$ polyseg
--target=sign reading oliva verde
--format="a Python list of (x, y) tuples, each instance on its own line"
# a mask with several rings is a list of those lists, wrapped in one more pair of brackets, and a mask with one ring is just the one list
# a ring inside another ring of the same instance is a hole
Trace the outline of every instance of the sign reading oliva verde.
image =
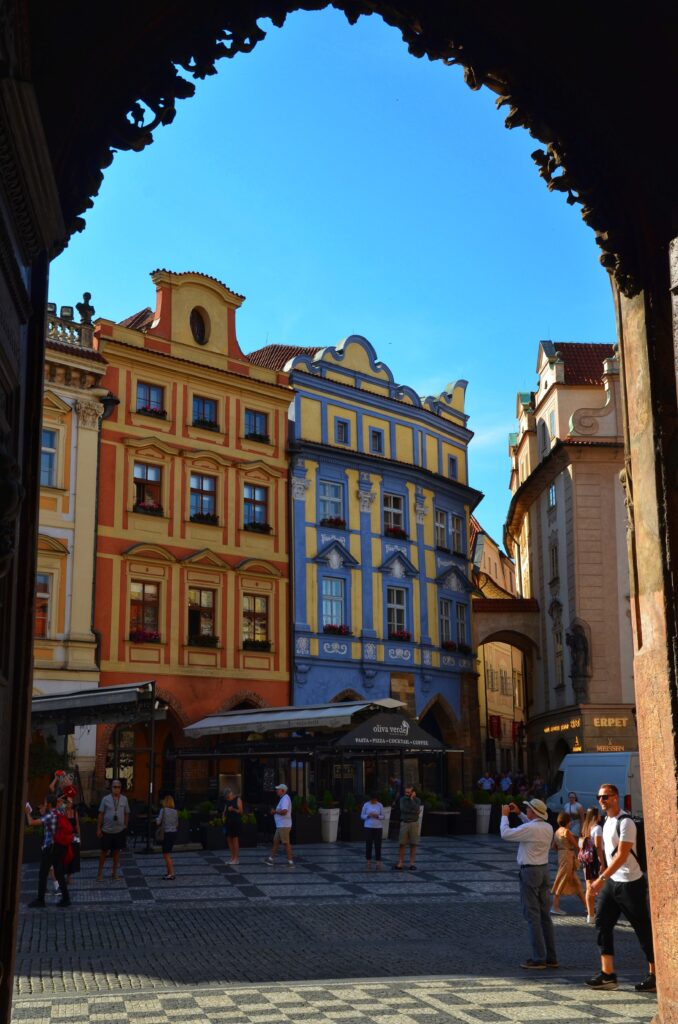
[(444, 745), (413, 722), (405, 718), (400, 714), (380, 713), (359, 724), (356, 728), (339, 739), (336, 745), (341, 747), (405, 749), (426, 751), (443, 750)]

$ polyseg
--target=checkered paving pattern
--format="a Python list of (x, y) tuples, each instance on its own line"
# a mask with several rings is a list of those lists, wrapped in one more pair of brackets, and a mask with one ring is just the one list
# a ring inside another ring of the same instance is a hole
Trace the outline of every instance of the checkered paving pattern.
[(164, 865), (159, 855), (131, 851), (122, 857), (123, 878), (96, 883), (97, 860), (86, 859), (73, 887), (71, 908), (61, 911), (50, 894), (46, 910), (27, 909), (37, 887), (37, 867), (25, 866), (12, 1023), (99, 1021), (103, 1024), (157, 1024), (223, 1021), (232, 1024), (326, 1024), (345, 1020), (351, 1024), (440, 1024), (451, 1021), (481, 1022), (584, 1021), (650, 1023), (657, 1005), (654, 997), (635, 993), (633, 985), (647, 969), (631, 928), (619, 927), (616, 941), (620, 989), (596, 994), (583, 983), (598, 967), (594, 928), (586, 927), (582, 905), (572, 896), (561, 901), (569, 916), (554, 919), (560, 970), (525, 973), (518, 965), (530, 953), (519, 904), (515, 848), (491, 835), (422, 840), (415, 873), (390, 870), (398, 851), (393, 842), (384, 845), (384, 870), (366, 872), (362, 844), (322, 844), (297, 848), (293, 868), (280, 856), (272, 868), (263, 862), (269, 848), (243, 850), (238, 867), (228, 866), (226, 851), (186, 851), (175, 854), (176, 882), (163, 881)]
[(520, 984), (508, 979), (416, 979), (390, 983), (362, 982), (284, 985), (217, 988), (190, 991), (154, 992), (82, 999), (24, 1000), (14, 1007), (13, 1024), (38, 1024), (99, 1021), (103, 1024), (223, 1024), (338, 1024), (345, 1021), (349, 1024), (449, 1024), (453, 1022), (510, 1024), (558, 1020), (590, 1023), (597, 1020), (622, 1024), (649, 1024), (655, 1006), (647, 997), (620, 991), (595, 994), (559, 981), (540, 984), (530, 981)]

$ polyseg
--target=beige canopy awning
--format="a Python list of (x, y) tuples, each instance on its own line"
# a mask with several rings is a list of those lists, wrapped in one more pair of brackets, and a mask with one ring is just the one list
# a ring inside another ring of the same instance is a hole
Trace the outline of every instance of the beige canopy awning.
[(403, 702), (390, 698), (380, 700), (343, 702), (302, 707), (294, 706), (267, 708), (240, 709), (204, 718), (184, 728), (185, 735), (192, 738), (204, 736), (246, 732), (263, 733), (288, 730), (335, 729), (350, 725), (357, 714), (369, 710), (392, 710), (404, 707)]

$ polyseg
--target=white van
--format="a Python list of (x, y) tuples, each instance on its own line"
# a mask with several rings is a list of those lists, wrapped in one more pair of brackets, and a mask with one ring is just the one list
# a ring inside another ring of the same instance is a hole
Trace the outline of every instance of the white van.
[(561, 764), (555, 780), (555, 791), (546, 801), (548, 808), (558, 814), (568, 802), (568, 793), (575, 792), (579, 801), (586, 809), (592, 806), (598, 807), (597, 794), (599, 785), (606, 783), (614, 784), (619, 790), (621, 807), (628, 812), (641, 817), (643, 810), (638, 752), (620, 752), (618, 753), (576, 753), (566, 755)]

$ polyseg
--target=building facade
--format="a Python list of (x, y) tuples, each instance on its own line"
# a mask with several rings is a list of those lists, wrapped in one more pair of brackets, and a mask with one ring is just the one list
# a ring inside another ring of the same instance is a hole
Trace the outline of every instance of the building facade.
[[(87, 293), (77, 308), (80, 319), (76, 321), (73, 307), (63, 305), (58, 316), (55, 304), (49, 304), (47, 312), (42, 415), (39, 524), (34, 623), (34, 695), (54, 695), (96, 689), (100, 683), (93, 626), (93, 587), (96, 520), (96, 480), (100, 422), (107, 390), (101, 385), (107, 363), (93, 345), (92, 307)], [(67, 754), (78, 768), (85, 796), (90, 793), (95, 757), (95, 728), (78, 726), (74, 731), (58, 733), (56, 725), (41, 728), (41, 737), (34, 736), (34, 743), (48, 742), (57, 752)], [(45, 779), (41, 779), (39, 794), (43, 796)]]
[(637, 750), (635, 719), (625, 497), (620, 476), (624, 469), (622, 416), (618, 358), (612, 345), (541, 342), (537, 362), (538, 386), (534, 392), (519, 394), (517, 404), (518, 431), (509, 437), (512, 499), (504, 531), (508, 551), (515, 556), (519, 591), (523, 597), (536, 599), (540, 609), (540, 654), (533, 679), (527, 684), (528, 740), (536, 769), (546, 776), (554, 774), (563, 755), (571, 751)]
[[(510, 642), (510, 636), (503, 640), (493, 639), (477, 645), (479, 719), (483, 771), (525, 771), (525, 707), (524, 684), (527, 665), (525, 651)], [(504, 607), (514, 608), (517, 595), (514, 563), (475, 518), (471, 516), (471, 545), (473, 565), (473, 580), (476, 589), (472, 603), (473, 614), (479, 599), (486, 608), (489, 602), (501, 612), (503, 601), (511, 602)]]
[[(208, 714), (237, 707), (289, 704), (287, 465), (287, 415), (291, 398), (286, 375), (250, 364), (239, 349), (234, 318), (243, 299), (215, 279), (196, 273), (175, 274), (160, 269), (151, 275), (157, 290), (155, 312), (148, 308), (118, 324), (103, 319), (97, 323), (98, 344), (108, 363), (105, 383), (120, 401), (115, 413), (102, 425), (96, 589), (96, 620), (101, 639), (101, 686), (152, 679), (169, 707), (167, 719), (158, 725), (155, 779), (164, 789), (214, 791), (219, 787), (207, 761), (189, 762), (179, 778), (175, 750), (186, 745), (182, 727)], [(142, 728), (99, 726), (97, 771), (100, 784), (113, 774), (121, 774), (133, 794), (146, 792), (147, 760), (133, 752), (149, 745)]]
[[(290, 512), (293, 573), (293, 700), (300, 706), (357, 697), (369, 699), (392, 697), (403, 701), (422, 726), (457, 749), (469, 749), (476, 729), (475, 667), (470, 633), (469, 515), (481, 495), (467, 485), (467, 447), (471, 437), (464, 408), (465, 382), (459, 380), (438, 397), (422, 399), (409, 387), (398, 385), (367, 339), (352, 335), (335, 348), (315, 349), (270, 346), (248, 356), (254, 363), (288, 371), (294, 394), (290, 425)], [(450, 769), (460, 782), (460, 762)]]

